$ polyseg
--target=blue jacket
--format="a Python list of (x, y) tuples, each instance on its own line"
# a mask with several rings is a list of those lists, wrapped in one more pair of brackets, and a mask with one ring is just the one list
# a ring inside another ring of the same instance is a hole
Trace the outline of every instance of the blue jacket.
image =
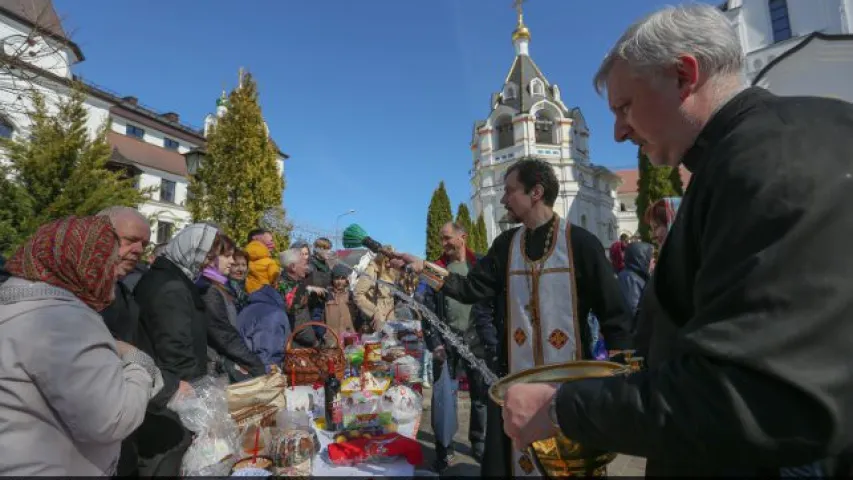
[(264, 285), (262, 288), (252, 293), (249, 297), (247, 306), (238, 314), (237, 325), (240, 333), (249, 349), (255, 353), (267, 367), (271, 365), (283, 366), (285, 344), (291, 332), (284, 300), (280, 293), (270, 285)]
[(632, 315), (636, 315), (641, 295), (649, 278), (650, 272), (650, 264), (652, 259), (654, 247), (651, 244), (642, 242), (636, 242), (628, 245), (625, 251), (624, 261), (625, 267), (618, 275), (618, 281), (623, 295)]

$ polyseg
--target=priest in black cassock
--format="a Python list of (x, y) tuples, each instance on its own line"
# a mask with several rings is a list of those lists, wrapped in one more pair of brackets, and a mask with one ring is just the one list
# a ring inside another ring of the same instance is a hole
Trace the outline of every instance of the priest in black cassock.
[[(559, 193), (559, 184), (553, 166), (542, 160), (522, 159), (506, 171), (502, 202), (510, 217), (523, 225), (498, 235), (487, 253), (465, 277), (451, 273), (443, 278), (442, 293), (463, 303), (473, 303), (493, 297), (503, 313), (496, 318), (500, 347), (491, 353), (492, 367), (499, 376), (539, 366), (592, 358), (591, 333), (587, 319), (591, 310), (598, 317), (605, 343), (612, 352), (630, 348), (630, 319), (618, 285), (601, 243), (592, 233), (554, 214), (553, 207)], [(482, 472), (484, 476), (541, 476), (528, 454), (512, 448), (503, 431), (500, 408), (490, 401)], [(414, 256), (403, 254), (399, 257), (417, 271), (423, 270), (423, 263)]]
[(814, 97), (779, 97), (761, 88), (747, 88), (743, 77), (744, 59), (737, 33), (724, 14), (710, 4), (664, 8), (630, 27), (605, 59), (594, 82), (599, 90), (605, 90), (614, 115), (616, 140), (633, 140), (656, 165), (685, 166), (693, 174), (673, 224), (659, 254), (653, 288), (646, 292), (651, 305), (652, 334), (646, 370), (625, 376), (582, 380), (561, 385), (520, 385), (509, 388), (503, 411), (506, 431), (518, 446), (551, 436), (557, 430), (587, 446), (648, 458), (646, 475), (768, 477), (850, 477), (853, 472), (853, 257), (850, 247), (853, 227), (853, 105), (840, 100)]

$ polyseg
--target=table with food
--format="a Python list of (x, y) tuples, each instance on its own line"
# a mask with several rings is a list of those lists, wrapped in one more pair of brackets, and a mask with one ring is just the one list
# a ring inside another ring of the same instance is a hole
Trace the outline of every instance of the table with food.
[[(422, 412), (422, 368), (423, 342), (420, 322), (400, 320), (386, 323), (381, 331), (373, 334), (348, 334), (335, 340), (336, 347), (320, 349), (294, 348), (292, 340), (300, 331), (295, 330), (288, 341), (283, 369), (245, 382), (229, 385), (225, 379), (208, 377), (193, 384), (195, 393), (174, 405), (184, 425), (194, 433), (194, 440), (183, 458), (182, 471), (183, 476), (260, 476), (313, 477), (354, 475), (412, 477), (423, 460), (421, 445), (416, 438)], [(299, 328), (312, 328), (320, 324), (306, 324)]]

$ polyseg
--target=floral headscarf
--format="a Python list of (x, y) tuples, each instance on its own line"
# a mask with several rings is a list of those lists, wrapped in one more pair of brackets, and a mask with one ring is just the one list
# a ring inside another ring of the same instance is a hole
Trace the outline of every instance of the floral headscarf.
[(13, 275), (31, 281), (43, 282), (69, 291), (94, 310), (101, 311), (112, 302), (116, 279), (116, 267), (120, 260), (118, 236), (107, 217), (75, 217), (71, 216), (51, 222), (40, 227), (13, 255), (6, 264), (6, 270)]
[(181, 269), (191, 281), (197, 280), (207, 257), (212, 247), (218, 231), (215, 227), (204, 223), (198, 223), (190, 225), (179, 231), (165, 247), (163, 256)]

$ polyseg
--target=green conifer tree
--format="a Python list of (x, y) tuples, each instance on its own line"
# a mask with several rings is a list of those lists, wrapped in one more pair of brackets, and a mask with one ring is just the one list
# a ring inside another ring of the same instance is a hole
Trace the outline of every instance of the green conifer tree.
[(681, 195), (681, 181), (677, 169), (665, 166), (654, 166), (645, 155), (638, 151), (638, 168), (639, 172), (638, 183), (638, 193), (636, 201), (640, 235), (644, 241), (651, 242), (651, 232), (649, 226), (644, 219), (645, 213), (649, 206), (662, 198)]
[[(189, 188), (188, 207), (195, 221), (212, 221), (221, 227), (227, 235), (235, 239), (244, 239), (251, 230), (261, 225), (265, 213), (281, 207), (284, 179), (277, 166), (278, 150), (268, 134), (259, 103), (257, 86), (250, 74), (245, 72), (238, 87), (231, 92), (228, 98), (226, 113), (218, 119), (208, 135), (207, 154), (196, 175), (191, 176)], [(277, 213), (283, 217), (283, 210)]]
[(29, 113), (30, 135), (0, 140), (0, 147), (5, 149), (8, 163), (0, 169), (0, 238), (0, 251), (8, 252), (43, 224), (54, 219), (70, 215), (84, 216), (94, 214), (108, 206), (136, 206), (145, 201), (151, 190), (138, 190), (135, 179), (124, 172), (106, 168), (113, 150), (107, 141), (109, 122), (105, 122), (91, 139), (87, 130), (88, 114), (84, 104), (86, 96), (76, 85), (68, 98), (59, 100), (52, 110), (45, 97), (37, 92), (32, 93), (32, 109)]
[(463, 203), (460, 203), (457, 208), (457, 215), (455, 221), (455, 223), (465, 229), (467, 236), (466, 245), (469, 249), (473, 250), (476, 234), (467, 204)]
[(684, 192), (684, 188), (681, 177), (680, 172), (680, 168), (670, 168), (670, 172), (669, 179), (671, 185), (677, 196), (683, 196)]
[(489, 247), (488, 239), (484, 217), (481, 213), (477, 219), (474, 229), (476, 234), (474, 247), (472, 249), (475, 253), (484, 254), (488, 251)]
[(436, 260), (442, 255), (443, 251), (441, 243), (440, 230), (443, 225), (454, 220), (453, 219), (450, 201), (443, 181), (441, 181), (438, 187), (434, 192), (431, 199), (427, 216), (426, 239), (426, 259), (432, 261)]

